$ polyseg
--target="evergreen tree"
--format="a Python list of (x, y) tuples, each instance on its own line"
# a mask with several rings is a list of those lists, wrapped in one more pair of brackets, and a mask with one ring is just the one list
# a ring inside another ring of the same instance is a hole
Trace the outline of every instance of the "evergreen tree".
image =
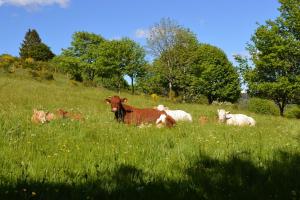
[(51, 59), (55, 56), (54, 55), (50, 49), (46, 44), (42, 43), (41, 39), (40, 39), (39, 35), (35, 29), (30, 29), (26, 32), (25, 37), (23, 42), (21, 45), (19, 54), (22, 59), (31, 58), (32, 58), (37, 61), (46, 61)]

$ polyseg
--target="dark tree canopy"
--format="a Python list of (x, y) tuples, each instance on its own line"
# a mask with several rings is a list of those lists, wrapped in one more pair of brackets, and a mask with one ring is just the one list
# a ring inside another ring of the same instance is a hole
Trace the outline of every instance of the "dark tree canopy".
[(41, 39), (40, 39), (39, 35), (35, 29), (30, 29), (26, 32), (25, 37), (25, 38), (22, 44), (21, 45), (19, 54), (22, 59), (31, 58), (32, 58), (37, 61), (46, 61), (52, 59), (54, 56), (53, 52), (50, 49), (46, 44), (42, 43)]

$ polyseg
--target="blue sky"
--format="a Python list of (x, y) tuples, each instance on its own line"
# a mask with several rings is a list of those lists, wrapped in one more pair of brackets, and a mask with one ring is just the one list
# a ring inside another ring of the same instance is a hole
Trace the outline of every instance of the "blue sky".
[(115, 39), (123, 37), (129, 37), (135, 40), (141, 44), (145, 45), (144, 31), (164, 17), (170, 17), (185, 27), (191, 29), (197, 36), (200, 42), (209, 43), (219, 47), (225, 51), (230, 60), (232, 60), (232, 55), (238, 53), (246, 55), (245, 46), (256, 28), (258, 23), (263, 23), (268, 19), (275, 19), (279, 14), (278, 10), (279, 4), (276, 0), (84, 0), (0, 0), (0, 54), (7, 53), (18, 56), (19, 48), (26, 32), (29, 28), (33, 28), (37, 30), (43, 42), (49, 46), (55, 54), (59, 54), (62, 48), (67, 48), (70, 44), (72, 34), (76, 31), (86, 31), (100, 34), (108, 39)]

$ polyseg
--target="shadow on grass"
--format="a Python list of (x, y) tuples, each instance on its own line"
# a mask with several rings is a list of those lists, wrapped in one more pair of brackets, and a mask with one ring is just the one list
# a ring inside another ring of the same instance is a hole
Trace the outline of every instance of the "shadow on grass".
[[(192, 163), (190, 167), (183, 172), (186, 180), (166, 180), (160, 177), (154, 177), (150, 178), (141, 170), (133, 166), (123, 165), (118, 168), (113, 174), (100, 174), (97, 180), (89, 180), (87, 174), (83, 176), (79, 183), (66, 182), (58, 183), (50, 183), (44, 180), (38, 181), (20, 181), (12, 186), (7, 180), (7, 184), (0, 186), (0, 199), (252, 199), (300, 199), (300, 155), (291, 154), (284, 152), (277, 152), (274, 161), (265, 161), (263, 168), (256, 165), (246, 156), (231, 155), (229, 159), (225, 161), (216, 160), (202, 154)], [(106, 180), (105, 176), (110, 176), (110, 181)], [(0, 177), (2, 184), (6, 180)]]

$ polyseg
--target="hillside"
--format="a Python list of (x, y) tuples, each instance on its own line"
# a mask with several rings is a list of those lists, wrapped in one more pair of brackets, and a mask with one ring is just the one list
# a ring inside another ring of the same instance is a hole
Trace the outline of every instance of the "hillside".
[[(180, 199), (300, 199), (300, 121), (278, 117), (248, 113), (256, 119), (257, 127), (233, 127), (215, 122), (216, 110), (222, 107), (191, 104), (175, 104), (163, 99), (153, 102), (149, 96), (133, 96), (123, 92), (119, 96), (128, 98), (128, 104), (137, 107), (151, 107), (161, 103), (173, 109), (182, 109), (192, 114), (194, 123), (179, 123), (172, 129), (151, 127), (141, 129), (134, 126), (129, 126), (115, 122), (114, 117), (104, 99), (117, 93), (101, 88), (91, 88), (72, 83), (61, 75), (55, 75), (55, 81), (38, 81), (15, 74), (9, 75), (0, 73), (0, 199), (101, 199)], [(42, 125), (32, 124), (30, 120), (34, 108), (52, 111), (61, 108), (70, 111), (79, 112), (84, 115), (85, 121), (58, 120)], [(202, 125), (197, 121), (200, 115), (206, 115), (211, 119), (208, 124)], [(242, 112), (228, 107), (233, 113)]]

